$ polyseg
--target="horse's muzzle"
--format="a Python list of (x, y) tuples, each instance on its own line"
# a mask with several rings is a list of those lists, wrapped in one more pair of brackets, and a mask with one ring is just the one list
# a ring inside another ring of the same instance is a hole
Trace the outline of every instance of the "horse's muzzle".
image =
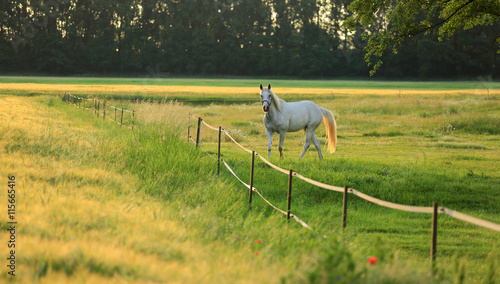
[(262, 103), (263, 107), (263, 111), (266, 112), (270, 111), (269, 110), (270, 104), (268, 101), (263, 101)]

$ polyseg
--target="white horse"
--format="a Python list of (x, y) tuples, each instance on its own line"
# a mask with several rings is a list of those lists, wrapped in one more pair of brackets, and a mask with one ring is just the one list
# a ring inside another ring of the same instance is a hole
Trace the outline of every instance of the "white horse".
[(321, 108), (311, 101), (294, 102), (288, 103), (278, 97), (271, 89), (270, 83), (267, 88), (263, 88), (262, 84), (260, 84), (261, 96), (261, 101), (265, 114), (264, 123), (268, 140), (268, 156), (271, 157), (272, 141), (273, 132), (279, 133), (279, 149), (281, 158), (284, 157), (282, 152), (284, 139), (287, 132), (296, 132), (302, 129), (306, 132), (306, 137), (304, 147), (301, 155), (299, 159), (302, 159), (310, 145), (311, 140), (316, 148), (319, 156), (320, 161), (323, 158), (319, 141), (314, 133), (323, 120), (325, 124), (328, 143), (328, 149), (331, 154), (335, 151), (337, 137), (336, 136), (336, 123), (331, 112), (325, 108)]

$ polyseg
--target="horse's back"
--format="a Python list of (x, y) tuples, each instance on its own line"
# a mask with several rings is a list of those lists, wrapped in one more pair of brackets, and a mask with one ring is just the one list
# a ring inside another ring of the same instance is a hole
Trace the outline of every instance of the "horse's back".
[(314, 103), (310, 101), (302, 101), (298, 102), (291, 102), (284, 105), (283, 111), (289, 115), (290, 126), (289, 124), (289, 131), (298, 131), (305, 128), (310, 127), (316, 128), (322, 122), (323, 118), (321, 108)]
[(322, 115), (321, 108), (313, 102), (311, 101), (302, 101), (298, 102), (295, 102), (287, 103), (286, 106), (292, 114), (303, 116), (307, 116), (312, 119), (316, 118), (317, 121), (317, 119), (322, 120)]

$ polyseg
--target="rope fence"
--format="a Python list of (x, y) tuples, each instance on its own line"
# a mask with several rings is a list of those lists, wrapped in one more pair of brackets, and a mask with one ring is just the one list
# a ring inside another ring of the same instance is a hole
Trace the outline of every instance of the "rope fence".
[[(205, 122), (201, 117), (196, 117), (190, 113), (188, 117), (188, 128), (187, 141), (195, 144), (197, 148), (201, 148), (209, 157), (217, 161), (217, 175), (220, 175), (220, 163), (222, 162), (228, 171), (249, 190), (249, 204), (251, 207), (252, 199), (252, 194), (255, 193), (270, 206), (278, 212), (287, 216), (287, 221), (293, 219), (305, 228), (311, 230), (313, 229), (297, 216), (291, 213), (291, 202), (292, 184), (293, 176), (312, 185), (331, 191), (343, 193), (343, 202), (342, 227), (345, 228), (347, 223), (348, 194), (351, 194), (374, 204), (391, 209), (409, 212), (419, 213), (432, 214), (431, 260), (435, 261), (436, 251), (437, 227), (437, 216), (442, 213), (456, 219), (488, 229), (500, 232), (500, 224), (467, 215), (463, 213), (444, 207), (438, 207), (437, 202), (434, 202), (432, 207), (424, 207), (404, 205), (381, 200), (363, 193), (355, 189), (330, 185), (308, 178), (292, 170), (286, 170), (275, 165), (263, 157), (258, 153), (243, 146), (232, 137), (229, 132), (221, 127), (214, 127)], [(289, 183), (287, 195), (287, 211), (281, 209), (274, 205), (267, 199), (253, 186), (254, 166), (254, 162), (255, 156), (273, 169), (289, 176)], [(97, 117), (102, 116), (104, 121), (107, 118), (119, 125), (133, 130), (135, 123), (135, 110), (131, 110), (110, 105), (106, 105), (106, 99), (102, 102), (97, 98), (88, 99), (72, 95), (68, 92), (61, 96), (65, 102), (81, 109), (94, 111)], [(245, 183), (241, 178), (237, 176), (233, 170), (226, 161), (220, 158), (221, 136), (225, 135), (242, 150), (253, 155), (252, 156), (250, 184)], [(211, 154), (201, 146), (202, 124), (208, 129), (214, 131), (218, 131), (218, 146), (217, 157)], [(197, 119), (196, 141), (190, 136), (191, 118)], [(124, 113), (130, 113), (126, 119), (129, 125), (124, 125)]]
[[(287, 215), (289, 213), (274, 205), (263, 196), (256, 188), (252, 187), (252, 191), (258, 194), (266, 203), (272, 207), (277, 211), (283, 214)], [(241, 180), (224, 160), (222, 160), (222, 161), (230, 173), (234, 176), (244, 185), (248, 188), (250, 189), (250, 185), (247, 184)], [(310, 230), (313, 230), (303, 221), (295, 215), (293, 213), (290, 217), (294, 218), (297, 222), (306, 228)]]
[[(103, 120), (107, 119), (114, 122), (122, 127), (125, 127), (129, 129), (133, 130), (135, 125), (135, 110), (128, 110), (122, 107), (118, 107), (107, 104), (106, 100), (102, 101), (102, 103), (100, 99), (96, 98), (87, 99), (85, 98), (72, 95), (67, 91), (62, 97), (63, 101), (74, 106), (81, 109), (86, 110), (90, 109), (98, 117), (102, 116)], [(123, 115), (125, 113), (131, 113), (128, 117)], [(115, 110), (110, 112), (106, 110)]]
[[(381, 200), (363, 193), (355, 189), (330, 185), (308, 178), (296, 172), (278, 167), (254, 151), (250, 150), (239, 143), (230, 135), (228, 131), (222, 129), (222, 127), (217, 128), (210, 125), (200, 118), (191, 114), (189, 116), (199, 120), (196, 141), (191, 139), (199, 148), (201, 141), (201, 129), (202, 125), (206, 126), (209, 130), (219, 131), (218, 150), (218, 164), (222, 161), (229, 172), (250, 190), (249, 202), (251, 205), (253, 192), (257, 193), (266, 203), (280, 213), (287, 215), (287, 220), (292, 218), (306, 228), (312, 230), (305, 222), (301, 220), (295, 215), (290, 213), (291, 201), (292, 177), (295, 177), (315, 186), (335, 192), (340, 192), (344, 194), (343, 203), (342, 226), (344, 229), (347, 224), (347, 195), (352, 194), (360, 198), (383, 207), (402, 211), (418, 213), (432, 214), (431, 247), (431, 260), (434, 261), (436, 256), (437, 224), (437, 218), (438, 214), (443, 213), (453, 218), (475, 225), (488, 229), (500, 232), (500, 224), (495, 223), (474, 217), (443, 207), (438, 207), (438, 203), (434, 202), (432, 207), (425, 207), (404, 205)], [(253, 187), (254, 156), (258, 157), (266, 164), (273, 169), (289, 176), (288, 203), (288, 212), (277, 207), (267, 200), (258, 190)], [(220, 159), (221, 132), (225, 135), (240, 148), (244, 151), (252, 154), (251, 180), (249, 185), (241, 180), (224, 160)], [(189, 136), (189, 128), (188, 126), (188, 138)]]

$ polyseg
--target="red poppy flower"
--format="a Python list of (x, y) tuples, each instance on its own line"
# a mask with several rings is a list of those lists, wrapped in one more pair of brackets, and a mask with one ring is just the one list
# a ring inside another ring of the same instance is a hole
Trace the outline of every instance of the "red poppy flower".
[(368, 263), (372, 264), (372, 265), (376, 263), (378, 260), (378, 258), (376, 256), (372, 256), (368, 259)]

